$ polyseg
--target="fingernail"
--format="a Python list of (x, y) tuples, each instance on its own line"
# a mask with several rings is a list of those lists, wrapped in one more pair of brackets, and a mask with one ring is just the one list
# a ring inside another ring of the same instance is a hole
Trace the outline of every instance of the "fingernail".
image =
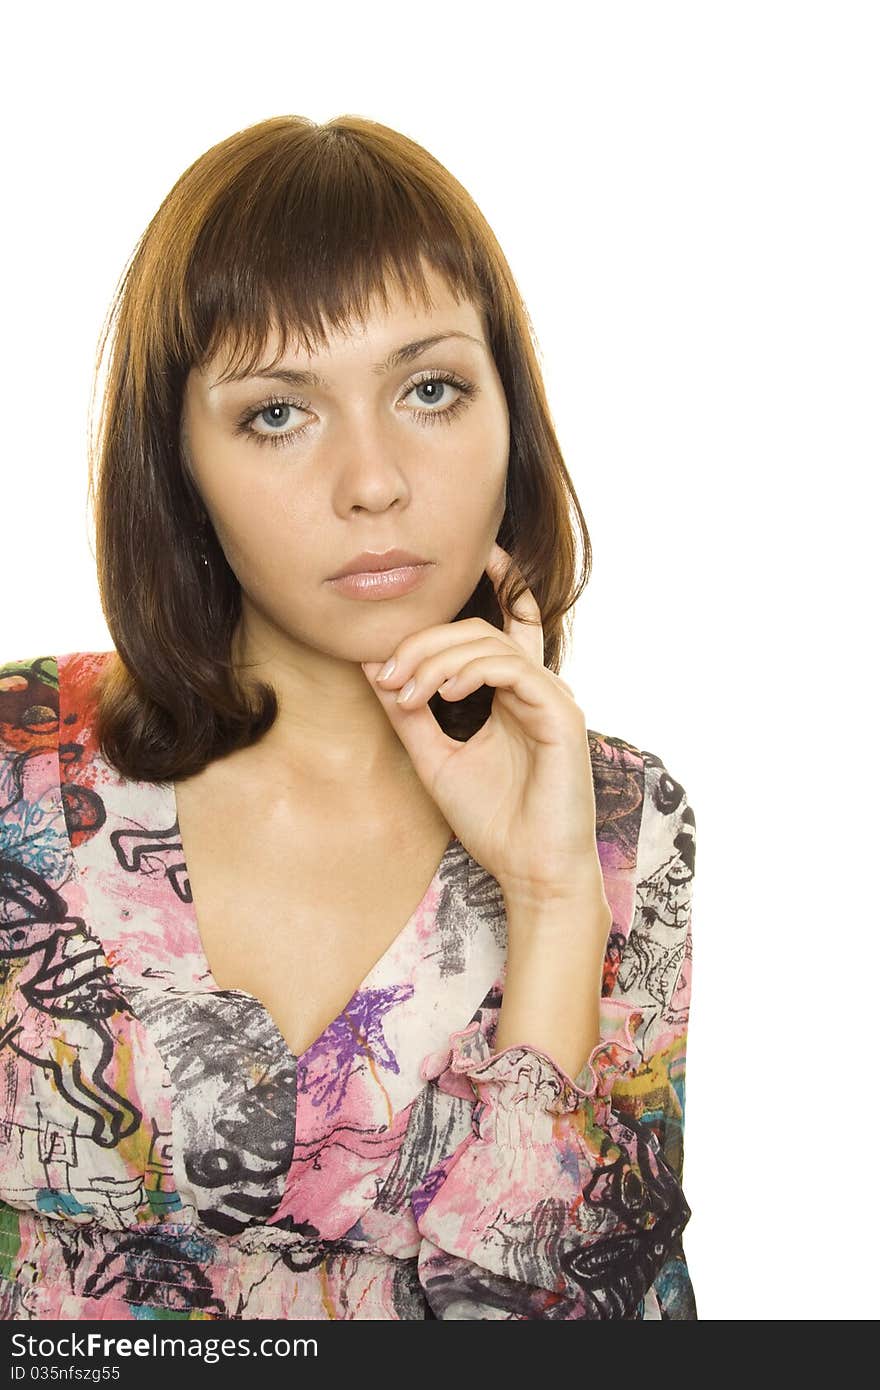
[(410, 698), (415, 689), (416, 683), (415, 678), (411, 678), (405, 685), (398, 694), (397, 698), (397, 702), (403, 702)]
[(392, 673), (396, 667), (396, 660), (393, 658), (388, 660), (379, 673), (377, 679), (382, 680), (387, 679)]

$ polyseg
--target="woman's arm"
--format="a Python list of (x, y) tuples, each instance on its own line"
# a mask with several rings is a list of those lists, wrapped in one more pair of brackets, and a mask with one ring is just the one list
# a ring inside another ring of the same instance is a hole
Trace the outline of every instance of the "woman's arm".
[[(696, 1307), (681, 1238), (691, 1213), (682, 1188), (685, 1059), (691, 982), (691, 897), (695, 852), (694, 818), (681, 785), (670, 778), (661, 761), (647, 753), (631, 920), (619, 967), (599, 1005), (600, 1039), (575, 1081), (558, 1056), (527, 1041), (493, 1052), (477, 1022), (452, 1035), (445, 1071), (434, 1068), (435, 1130), (453, 1116), (461, 1082), (467, 1077), (476, 1096), (470, 1129), (436, 1160), (410, 1196), (422, 1242), (418, 1256), (419, 1277), (433, 1312), (439, 1319), (697, 1319)], [(589, 994), (572, 969), (565, 1015), (592, 1008)], [(543, 1022), (554, 995), (541, 989), (541, 1013), (526, 1006), (545, 1040), (561, 1036), (554, 1022)], [(529, 993), (528, 972), (523, 970), (518, 990)]]
[(581, 888), (543, 902), (509, 901), (505, 903), (510, 944), (503, 997), (495, 1040), (496, 1052), (524, 1041), (556, 1058), (563, 1069), (575, 1077), (600, 1039), (599, 1013), (604, 955), (613, 917), (603, 895), (599, 898), (592, 875)]

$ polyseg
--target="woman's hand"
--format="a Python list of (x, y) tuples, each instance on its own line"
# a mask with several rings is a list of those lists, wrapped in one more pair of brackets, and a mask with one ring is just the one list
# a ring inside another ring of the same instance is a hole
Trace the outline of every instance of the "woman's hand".
[[(405, 637), (391, 655), (397, 663), (388, 679), (377, 679), (383, 662), (361, 664), (423, 783), (463, 846), (498, 882), (507, 901), (545, 906), (556, 899), (582, 900), (585, 889), (602, 909), (607, 909), (595, 835), (595, 802), (586, 722), (569, 686), (543, 664), (543, 635), (539, 606), (527, 588), (501, 632), (480, 617), (429, 627)], [(484, 684), (495, 687), (491, 713), (484, 725), (464, 744), (444, 734), (426, 702), (438, 691), (444, 699), (461, 699)], [(510, 555), (495, 543), (486, 570), (497, 589)], [(397, 695), (414, 680), (411, 697), (398, 703)]]

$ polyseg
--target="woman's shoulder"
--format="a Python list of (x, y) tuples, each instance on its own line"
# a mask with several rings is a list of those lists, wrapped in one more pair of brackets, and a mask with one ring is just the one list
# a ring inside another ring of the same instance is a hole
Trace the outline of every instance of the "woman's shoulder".
[(58, 675), (58, 658), (53, 653), (9, 659), (0, 664), (0, 725), (5, 726), (22, 724), (21, 716), (31, 710), (36, 715), (41, 709), (52, 710), (57, 709)]
[(78, 650), (61, 653), (41, 651), (38, 655), (29, 655), (7, 660), (0, 665), (0, 672), (5, 678), (12, 674), (32, 672), (38, 675), (44, 671), (50, 678), (60, 671), (78, 667), (83, 664), (90, 665), (98, 669), (111, 657), (115, 655), (115, 648), (100, 650)]
[(9, 659), (0, 664), (0, 745), (12, 750), (22, 751), (30, 739), (36, 738), (43, 742), (53, 731), (57, 734), (61, 711), (62, 685), (66, 692), (81, 689), (99, 673), (108, 659), (115, 654), (112, 649), (107, 651), (73, 651), (60, 654), (46, 653)]
[(589, 751), (597, 802), (597, 830), (601, 829), (602, 821), (618, 821), (622, 815), (636, 816), (641, 826), (657, 815), (667, 816), (677, 812), (693, 821), (684, 785), (670, 772), (661, 756), (621, 736), (588, 729)]
[[(15, 851), (31, 841), (33, 825), (40, 824), (44, 829), (50, 807), (55, 814), (64, 810), (66, 760), (71, 749), (78, 748), (89, 725), (91, 684), (112, 652), (76, 651), (59, 654), (47, 653), (10, 659), (0, 664), (0, 855), (16, 858)], [(27, 836), (23, 831), (29, 824), (32, 828)]]
[(0, 780), (4, 817), (16, 802), (21, 802), (24, 794), (24, 770), (35, 755), (57, 751), (60, 723), (59, 680), (58, 659), (53, 653), (7, 660), (0, 667)]

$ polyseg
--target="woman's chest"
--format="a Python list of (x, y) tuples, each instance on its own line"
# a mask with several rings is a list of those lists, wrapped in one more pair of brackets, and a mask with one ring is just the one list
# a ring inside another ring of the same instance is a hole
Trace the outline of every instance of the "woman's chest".
[(415, 817), (409, 827), (401, 824), (395, 837), (366, 829), (353, 838), (350, 827), (340, 826), (335, 836), (302, 826), (295, 829), (253, 825), (225, 841), (216, 836), (216, 822), (197, 801), (189, 801), (178, 792), (178, 820), (199, 944), (217, 988), (245, 992), (264, 1004), (293, 1055), (303, 1055), (340, 1015), (359, 988), (400, 940), (429, 892), (450, 841), (451, 830), (439, 815)]
[[(454, 838), (445, 823), (401, 814), (399, 837), (357, 834), (345, 824), (300, 837), (251, 832), (234, 799), (219, 799), (194, 818), (176, 806), (170, 787), (123, 783), (108, 776), (95, 787), (102, 813), (94, 834), (76, 837), (57, 909), (8, 984), (9, 1023), (14, 1025), (15, 1072), (1, 1116), (14, 1131), (15, 1174), (7, 1174), (21, 1201), (44, 1202), (50, 1193), (80, 1221), (188, 1220), (196, 1210), (209, 1227), (230, 1231), (271, 1219), (308, 1223), (335, 1236), (349, 1229), (372, 1204), (402, 1142), (411, 1106), (434, 1101), (421, 1067), (497, 993), (505, 946), (500, 896)], [(33, 987), (32, 973), (47, 965), (59, 971), (52, 993)], [(206, 952), (196, 929), (196, 909), (204, 913)], [(433, 1131), (418, 1111), (413, 1135)], [(404, 1171), (417, 1177), (421, 1163), (409, 1155)]]

